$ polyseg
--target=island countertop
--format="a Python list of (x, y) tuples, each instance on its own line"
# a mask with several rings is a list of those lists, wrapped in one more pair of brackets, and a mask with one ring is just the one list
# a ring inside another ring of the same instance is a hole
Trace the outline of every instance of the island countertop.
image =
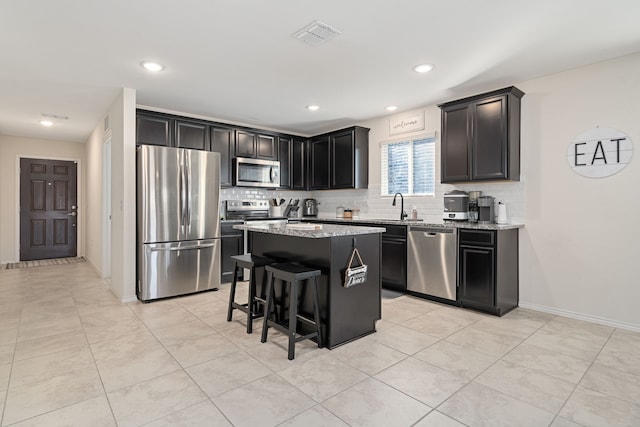
[(245, 230), (253, 232), (282, 235), (295, 237), (312, 238), (328, 238), (340, 236), (349, 236), (369, 234), (383, 233), (387, 230), (383, 227), (373, 227), (349, 225), (319, 224), (309, 224), (309, 227), (316, 226), (322, 226), (318, 229), (303, 229), (304, 223), (299, 224), (273, 224), (253, 225), (249, 224), (245, 225), (234, 225), (233, 229)]

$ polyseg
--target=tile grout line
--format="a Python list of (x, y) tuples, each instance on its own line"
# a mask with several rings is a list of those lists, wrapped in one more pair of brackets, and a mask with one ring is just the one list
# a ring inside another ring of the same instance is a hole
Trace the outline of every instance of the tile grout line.
[(72, 295), (72, 297), (74, 304), (74, 308), (77, 314), (81, 324), (83, 333), (84, 334), (91, 357), (103, 391), (104, 397), (109, 407), (110, 412), (113, 419), (117, 427), (118, 421), (116, 417), (110, 400), (109, 400), (102, 376), (98, 367), (92, 347), (88, 336), (86, 330), (84, 322), (81, 315), (77, 308), (76, 301)]
[[(543, 324), (529, 334), (529, 335), (522, 339), (520, 343), (515, 346), (486, 367), (486, 368), (471, 378), (467, 383), (438, 405), (432, 410), (436, 411), (445, 403), (465, 388), (476, 381), (476, 379), (486, 372), (501, 361), (509, 354), (526, 341), (530, 337), (538, 331), (542, 329), (546, 321)], [(487, 387), (494, 391), (510, 398), (514, 399), (538, 409), (542, 409), (538, 407), (522, 400), (516, 397), (495, 389), (495, 388), (478, 383), (475, 383), (484, 387)], [(454, 420), (466, 425), (466, 424), (454, 417), (443, 412), (441, 413)], [(461, 329), (462, 330), (471, 327), (475, 322)], [(553, 418), (555, 420), (555, 414)], [(517, 366), (521, 366), (516, 364), (515, 364)], [(480, 352), (478, 353), (485, 354)]]
[[(593, 359), (589, 364), (587, 368), (576, 383), (572, 390), (568, 395), (563, 404), (557, 413), (553, 420), (553, 423), (560, 415), (560, 414), (573, 395), (574, 395), (580, 384), (595, 362), (597, 358), (602, 352), (605, 347), (609, 342), (614, 333), (616, 329), (615, 327), (607, 339)], [(576, 420), (571, 420), (577, 424), (579, 424)], [(599, 391), (595, 391), (602, 394), (606, 394)], [(607, 395), (607, 396), (615, 398), (615, 397)]]

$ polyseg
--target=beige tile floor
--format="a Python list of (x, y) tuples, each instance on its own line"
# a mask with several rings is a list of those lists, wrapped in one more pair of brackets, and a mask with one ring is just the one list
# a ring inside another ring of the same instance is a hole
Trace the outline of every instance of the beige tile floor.
[[(0, 271), (0, 417), (2, 426), (305, 426), (640, 426), (640, 334), (522, 309), (499, 318), (404, 296), (383, 300), (383, 317), (375, 334), (333, 350), (319, 349), (309, 342), (298, 343), (296, 359), (288, 362), (285, 341), (274, 331), (265, 345), (260, 343), (260, 321), (256, 321), (253, 334), (248, 335), (240, 312), (231, 323), (226, 322), (227, 289), (147, 304), (120, 304), (87, 263)], [(247, 295), (245, 286), (238, 295)]]

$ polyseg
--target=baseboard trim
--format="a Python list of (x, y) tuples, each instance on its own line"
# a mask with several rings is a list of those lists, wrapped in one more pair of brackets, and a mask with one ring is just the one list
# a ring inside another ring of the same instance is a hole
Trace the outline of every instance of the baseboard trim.
[(566, 310), (520, 301), (519, 303), (519, 307), (570, 318), (574, 319), (587, 321), (612, 327), (636, 332), (640, 332), (640, 325), (624, 322), (617, 321), (609, 319)]
[(131, 296), (127, 296), (122, 298), (121, 301), (122, 303), (126, 303), (135, 302), (137, 301), (137, 296), (135, 295)]

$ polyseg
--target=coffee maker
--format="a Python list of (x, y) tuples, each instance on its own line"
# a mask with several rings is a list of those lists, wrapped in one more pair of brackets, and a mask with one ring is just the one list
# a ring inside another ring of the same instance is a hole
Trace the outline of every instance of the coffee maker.
[(494, 222), (494, 198), (491, 196), (482, 196), (478, 198), (478, 223), (483, 223), (485, 224)]
[(471, 223), (478, 223), (478, 199), (482, 193), (481, 191), (470, 191), (469, 194), (468, 217), (468, 221)]

